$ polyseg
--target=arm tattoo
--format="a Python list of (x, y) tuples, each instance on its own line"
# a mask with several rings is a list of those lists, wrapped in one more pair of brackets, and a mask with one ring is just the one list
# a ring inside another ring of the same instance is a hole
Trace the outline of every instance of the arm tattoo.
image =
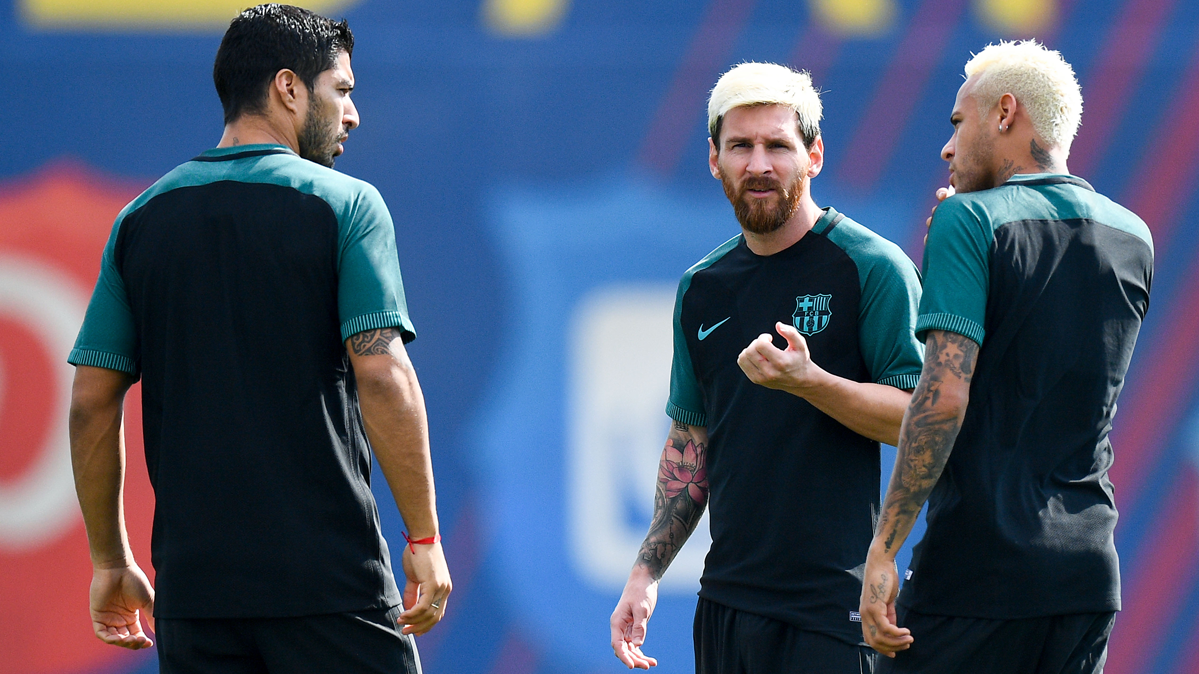
[(1040, 169), (1047, 171), (1053, 166), (1054, 160), (1048, 151), (1040, 146), (1034, 138), (1030, 142), (1030, 151), (1032, 157)]
[(978, 344), (969, 338), (950, 332), (935, 330), (928, 332), (925, 363), (922, 374), (903, 424), (895, 469), (891, 477), (877, 533), (885, 536), (884, 549), (889, 552), (906, 537), (922, 507), (940, 476), (948, 459), (964, 417), (965, 405), (942, 409), (942, 393), (951, 387), (967, 395), (977, 361)]
[(655, 496), (653, 520), (638, 556), (638, 563), (647, 567), (655, 580), (660, 578), (699, 522), (707, 503), (709, 487), (706, 472), (706, 429), (687, 425), (676, 421), (673, 425), (661, 458)]
[(389, 327), (380, 329), (364, 331), (351, 336), (349, 341), (353, 354), (357, 356), (384, 355), (391, 353), (390, 346), (393, 341), (401, 338), (401, 331), (395, 328)]

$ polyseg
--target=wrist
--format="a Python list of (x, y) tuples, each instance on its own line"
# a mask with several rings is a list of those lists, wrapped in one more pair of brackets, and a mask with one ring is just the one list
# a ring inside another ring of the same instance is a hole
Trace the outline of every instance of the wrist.
[(888, 550), (883, 536), (876, 536), (872, 541), (867, 552), (870, 558), (879, 559), (889, 562), (894, 562), (897, 555), (898, 549), (902, 546), (893, 544), (891, 550)]
[(432, 546), (440, 544), (441, 540), (441, 535), (435, 533), (428, 536), (418, 537), (414, 535), (410, 536), (408, 532), (401, 532), (412, 555), (416, 553), (416, 546)]

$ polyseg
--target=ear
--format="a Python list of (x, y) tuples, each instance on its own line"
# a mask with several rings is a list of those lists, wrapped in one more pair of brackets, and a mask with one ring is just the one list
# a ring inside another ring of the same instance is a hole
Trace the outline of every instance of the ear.
[(709, 164), (711, 173), (713, 177), (719, 180), (722, 179), (718, 161), (718, 152), (714, 140), (709, 136)]
[(1014, 122), (1019, 104), (1013, 95), (1009, 93), (1005, 93), (1000, 98), (996, 106), (998, 116), (997, 129), (1009, 130)]
[(276, 73), (271, 85), (271, 97), (275, 99), (286, 109), (295, 114), (300, 114), (302, 110), (306, 108), (307, 100), (307, 89), (297, 75), (289, 69), (282, 69)]
[(807, 174), (808, 178), (815, 178), (821, 171), (823, 166), (824, 154), (824, 150), (822, 137), (818, 136), (808, 150), (810, 165)]

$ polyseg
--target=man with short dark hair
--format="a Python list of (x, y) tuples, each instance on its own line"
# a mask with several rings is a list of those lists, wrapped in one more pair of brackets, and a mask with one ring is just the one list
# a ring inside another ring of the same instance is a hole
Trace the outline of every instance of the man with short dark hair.
[[(916, 334), (926, 340), (925, 367), (904, 420), (896, 463), (867, 562), (860, 602), (864, 638), (888, 658), (882, 671), (921, 673), (1096, 674), (1102, 672), (1120, 598), (1119, 566), (1113, 536), (1117, 513), (1108, 473), (1114, 454), (1108, 435), (1140, 327), (1148, 308), (1153, 269), (1153, 243), (1144, 221), (1067, 171), (1066, 160), (1082, 113), (1082, 95), (1071, 66), (1058, 54), (1033, 41), (992, 44), (969, 60), (950, 118), (954, 130), (941, 155), (949, 163), (951, 188), (933, 216), (925, 252), (925, 285)], [(926, 529), (899, 593), (895, 558), (926, 498), (929, 504)]]
[[(70, 422), (72, 459), (94, 567), (90, 607), (96, 635), (107, 643), (134, 649), (152, 646), (139, 622), (143, 608), (158, 635), (161, 672), (421, 671), (413, 637), (426, 632), (442, 618), (451, 584), (439, 537), (423, 396), (403, 344), (416, 337), (407, 310), (390, 214), (375, 188), (330, 169), (359, 117), (350, 95), (355, 83), (349, 63), (354, 41), (348, 26), (295, 7), (272, 4), (250, 8), (232, 21), (218, 52), (213, 76), (226, 114), (221, 143), (166, 175), (119, 213), (102, 258), (101, 274), (70, 360), (76, 367)], [(132, 557), (123, 522), (121, 419), (125, 392), (141, 377), (146, 459), (156, 498), (152, 546), (157, 595)], [(400, 553), (408, 580), (401, 598), (369, 485), (372, 457), (377, 458), (409, 530)]]

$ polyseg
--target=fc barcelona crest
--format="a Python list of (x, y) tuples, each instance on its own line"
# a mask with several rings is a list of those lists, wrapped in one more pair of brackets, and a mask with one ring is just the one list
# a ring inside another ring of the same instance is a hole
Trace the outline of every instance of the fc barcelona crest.
[(793, 316), (793, 325), (800, 333), (810, 336), (820, 332), (826, 328), (832, 315), (829, 306), (831, 294), (801, 295), (796, 298), (797, 306)]

